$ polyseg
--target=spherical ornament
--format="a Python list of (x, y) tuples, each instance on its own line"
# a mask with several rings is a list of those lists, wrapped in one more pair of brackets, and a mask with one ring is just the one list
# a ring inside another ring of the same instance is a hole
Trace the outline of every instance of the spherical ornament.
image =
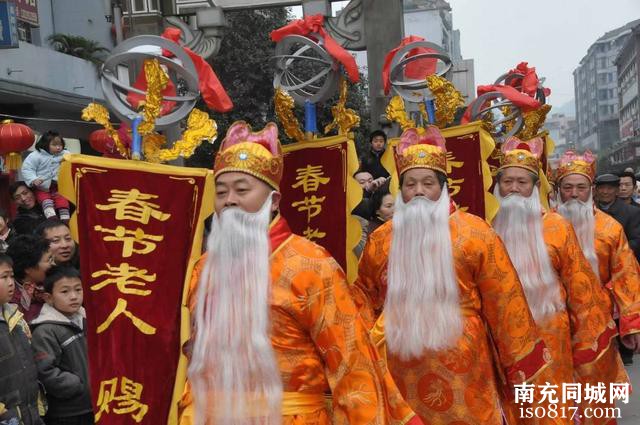
[[(451, 69), (452, 65), (451, 57), (438, 45), (430, 42), (422, 41), (415, 41), (404, 46), (396, 51), (391, 60), (389, 68), (389, 81), (393, 91), (407, 101), (415, 103), (421, 102), (432, 97), (427, 87), (426, 76), (428, 75), (412, 76), (412, 72), (408, 72), (411, 67), (413, 72), (417, 69), (422, 68), (425, 59), (435, 60), (435, 74), (442, 77)], [(427, 48), (431, 52), (426, 52)]]
[(34, 142), (34, 133), (29, 127), (23, 124), (16, 123), (11, 120), (4, 120), (0, 125), (0, 154), (5, 155), (13, 153), (18, 153), (28, 149)]
[(274, 88), (280, 88), (289, 93), (298, 106), (303, 106), (307, 100), (313, 103), (325, 101), (335, 93), (339, 79), (339, 64), (322, 46), (322, 36), (314, 33), (312, 37), (321, 41), (317, 42), (310, 38), (297, 35), (289, 35), (285, 37), (276, 44), (274, 57), (276, 69), (274, 77)]
[[(482, 120), (489, 122), (491, 135), (499, 142), (507, 140), (519, 132), (522, 128), (524, 123), (521, 109), (510, 101), (503, 97), (501, 93), (497, 91), (483, 93), (470, 105), (471, 111), (471, 121)], [(504, 111), (509, 111), (505, 116)], [(492, 112), (496, 112), (495, 116)]]
[(199, 83), (196, 69), (192, 60), (178, 44), (161, 37), (146, 35), (130, 38), (117, 45), (101, 67), (101, 81), (103, 92), (111, 110), (124, 122), (130, 126), (134, 118), (139, 115), (139, 111), (126, 100), (128, 94), (135, 93), (144, 97), (146, 92), (129, 84), (129, 82), (122, 79), (118, 70), (123, 68), (144, 72), (143, 64), (146, 59), (156, 59), (165, 69), (172, 84), (182, 89), (174, 96), (163, 93), (163, 105), (172, 104), (172, 108), (163, 115), (157, 118), (155, 124), (156, 130), (166, 128), (187, 117), (193, 108), (199, 96)]

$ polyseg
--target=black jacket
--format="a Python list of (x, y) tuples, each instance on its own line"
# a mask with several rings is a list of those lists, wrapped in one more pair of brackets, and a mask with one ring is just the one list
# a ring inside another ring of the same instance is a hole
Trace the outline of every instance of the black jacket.
[(32, 234), (38, 225), (45, 221), (46, 219), (40, 205), (36, 205), (34, 208), (30, 209), (18, 208), (16, 216), (12, 222), (12, 226), (17, 234)]
[(38, 413), (38, 400), (39, 388), (37, 380), (37, 373), (29, 341), (29, 331), (25, 321), (15, 305), (9, 303), (0, 306), (0, 405), (0, 422), (14, 418), (22, 418), (21, 425), (39, 425), (43, 424)]
[(370, 149), (367, 153), (360, 158), (360, 171), (365, 171), (370, 173), (374, 179), (382, 177), (389, 177), (389, 172), (385, 169), (381, 163), (381, 158), (384, 153), (384, 150), (380, 152), (376, 152)]
[(88, 360), (84, 313), (77, 313), (78, 319), (82, 324), (82, 328), (50, 305), (45, 304), (39, 316), (30, 323), (33, 330), (32, 346), (38, 372), (38, 377), (44, 386), (49, 406), (47, 417), (59, 418), (82, 415), (92, 412), (89, 377), (88, 372)]
[(637, 259), (640, 261), (640, 208), (635, 207), (627, 204), (621, 199), (617, 199), (608, 209), (599, 208), (604, 212), (611, 216), (622, 225), (630, 246), (634, 252)]

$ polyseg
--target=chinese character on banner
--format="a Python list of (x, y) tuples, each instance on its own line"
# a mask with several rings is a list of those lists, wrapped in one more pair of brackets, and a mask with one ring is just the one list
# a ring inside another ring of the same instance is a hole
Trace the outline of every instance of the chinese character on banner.
[(327, 249), (346, 272), (349, 281), (353, 281), (357, 273), (357, 257), (352, 253), (359, 240), (360, 224), (350, 213), (358, 204), (362, 197), (362, 190), (352, 176), (359, 168), (354, 142), (344, 135), (306, 141), (283, 146), (284, 172), (280, 187), (285, 202), (280, 204), (280, 211), (293, 232), (317, 243)]
[(87, 311), (87, 338), (90, 385), (96, 423), (100, 425), (155, 424), (177, 424), (178, 414), (177, 407), (185, 382), (187, 362), (181, 351), (182, 331), (189, 323), (188, 313), (183, 307), (192, 269), (200, 257), (205, 219), (213, 213), (213, 176), (210, 170), (146, 164), (142, 161), (117, 160), (70, 154), (64, 157), (59, 174), (59, 191), (77, 207), (71, 223), (72, 233), (79, 245), (82, 279), (85, 292), (84, 305)]
[(98, 410), (95, 416), (95, 422), (99, 424), (102, 415), (112, 413), (118, 415), (130, 415), (136, 423), (140, 423), (149, 410), (148, 405), (141, 402), (142, 393), (144, 388), (142, 384), (133, 381), (125, 377), (120, 377), (120, 385), (118, 388), (118, 377), (103, 381), (100, 384), (97, 404)]

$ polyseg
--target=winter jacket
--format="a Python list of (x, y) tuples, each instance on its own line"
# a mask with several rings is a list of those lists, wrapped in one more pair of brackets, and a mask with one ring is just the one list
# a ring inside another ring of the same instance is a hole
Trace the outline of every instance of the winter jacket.
[(17, 234), (33, 234), (34, 230), (43, 222), (46, 220), (41, 205), (36, 204), (33, 208), (29, 209), (18, 207), (16, 216), (12, 222), (12, 225)]
[(57, 181), (59, 168), (64, 154), (70, 152), (65, 150), (55, 155), (51, 155), (48, 151), (36, 150), (28, 155), (23, 164), (21, 172), (23, 178), (27, 185), (32, 186), (32, 182), (38, 178), (43, 179), (43, 183), (37, 188), (41, 190), (49, 191), (52, 180)]
[(32, 346), (39, 379), (44, 386), (49, 406), (47, 417), (60, 418), (80, 415), (92, 412), (88, 371), (88, 361), (86, 335), (86, 325), (84, 309), (80, 310), (73, 318), (69, 318), (48, 304), (44, 304), (39, 316), (31, 322), (33, 333)]
[(377, 152), (371, 149), (360, 158), (360, 171), (365, 171), (370, 173), (374, 179), (382, 177), (386, 178), (390, 176), (389, 172), (385, 169), (381, 162), (381, 158), (384, 153), (384, 151)]
[(0, 306), (0, 424), (15, 422), (17, 418), (20, 425), (43, 425), (38, 412), (38, 400), (39, 388), (37, 380), (37, 372), (33, 357), (29, 340), (30, 336), (29, 328), (23, 318), (22, 314), (15, 305), (7, 303)]

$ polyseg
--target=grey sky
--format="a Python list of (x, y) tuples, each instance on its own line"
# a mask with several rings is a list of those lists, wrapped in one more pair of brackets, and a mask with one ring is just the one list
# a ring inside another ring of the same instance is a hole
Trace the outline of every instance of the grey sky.
[(461, 31), (461, 48), (463, 57), (475, 59), (475, 85), (492, 84), (497, 77), (521, 61), (526, 61), (537, 70), (538, 75), (546, 77), (545, 85), (553, 90), (548, 102), (558, 108), (574, 97), (573, 78), (572, 73), (592, 43), (606, 32), (640, 17), (640, 0), (457, 0), (448, 0), (452, 7), (453, 27)]

